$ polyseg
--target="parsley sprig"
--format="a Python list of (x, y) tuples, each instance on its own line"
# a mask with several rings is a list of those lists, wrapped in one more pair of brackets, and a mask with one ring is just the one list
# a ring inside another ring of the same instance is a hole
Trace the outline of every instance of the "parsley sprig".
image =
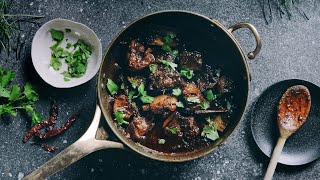
[(9, 83), (15, 78), (15, 74), (11, 71), (5, 70), (1, 67), (0, 68), (0, 97), (4, 99), (0, 105), (0, 115), (9, 114), (13, 116), (17, 116), (17, 109), (22, 109), (26, 111), (31, 115), (32, 119), (32, 123), (31, 125), (33, 126), (38, 123), (42, 120), (42, 115), (35, 111), (35, 104), (38, 99), (38, 95), (31, 84), (27, 82), (24, 86), (23, 91), (21, 91), (20, 87), (16, 84), (15, 84), (10, 87), (8, 87)]

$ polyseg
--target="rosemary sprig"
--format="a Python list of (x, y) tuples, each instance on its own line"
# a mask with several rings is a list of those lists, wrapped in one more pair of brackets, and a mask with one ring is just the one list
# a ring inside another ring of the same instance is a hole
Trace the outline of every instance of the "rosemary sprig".
[(11, 2), (8, 0), (0, 0), (0, 53), (4, 50), (8, 55), (8, 57), (10, 53), (13, 49), (16, 53), (16, 59), (19, 59), (21, 50), (25, 42), (21, 42), (21, 33), (24, 29), (21, 29), (21, 22), (32, 23), (37, 24), (36, 19), (42, 18), (45, 16), (40, 16), (25, 14), (11, 14), (9, 13), (9, 9)]

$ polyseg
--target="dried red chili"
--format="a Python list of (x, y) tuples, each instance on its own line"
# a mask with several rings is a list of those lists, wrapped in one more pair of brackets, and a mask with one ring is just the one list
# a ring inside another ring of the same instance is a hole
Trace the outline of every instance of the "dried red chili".
[(57, 148), (58, 150), (58, 147), (45, 144), (42, 144), (41, 147), (45, 150), (51, 152), (56, 150)]
[(37, 131), (34, 135), (42, 139), (43, 139), (55, 136), (62, 133), (70, 127), (76, 119), (78, 115), (79, 114), (74, 114), (76, 115), (72, 115), (65, 124), (62, 125), (61, 128), (53, 130), (43, 133), (39, 131)]
[(50, 123), (47, 121), (41, 121), (41, 122), (32, 127), (25, 135), (23, 139), (23, 141), (24, 143), (28, 141), (32, 135), (33, 135), (38, 132), (39, 132), (39, 130), (45, 126), (46, 126)]
[(58, 114), (58, 108), (57, 104), (55, 100), (53, 100), (51, 104), (50, 115), (49, 120), (48, 118), (49, 125), (47, 127), (47, 131), (53, 130), (54, 126), (55, 126)]

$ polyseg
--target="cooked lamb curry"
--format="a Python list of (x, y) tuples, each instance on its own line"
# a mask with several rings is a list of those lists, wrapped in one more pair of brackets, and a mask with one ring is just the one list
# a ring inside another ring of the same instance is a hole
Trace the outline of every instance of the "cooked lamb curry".
[(122, 43), (125, 47), (124, 56), (125, 60), (123, 64), (115, 64), (117, 76), (112, 79), (108, 78), (107, 86), (113, 109), (113, 118), (119, 129), (128, 138), (137, 143), (154, 150), (167, 153), (192, 151), (207, 146), (216, 141), (228, 126), (232, 112), (235, 107), (233, 100), (234, 85), (230, 78), (218, 67), (212, 67), (204, 63), (213, 60), (207, 59), (198, 51), (191, 48), (185, 40), (173, 31), (163, 30), (158, 30), (146, 35), (137, 36), (140, 38), (131, 39)]

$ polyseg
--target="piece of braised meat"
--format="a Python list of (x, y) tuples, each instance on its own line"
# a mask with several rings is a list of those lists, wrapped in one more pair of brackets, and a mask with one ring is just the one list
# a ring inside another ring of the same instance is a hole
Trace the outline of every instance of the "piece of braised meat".
[(115, 101), (113, 106), (113, 110), (114, 112), (118, 111), (123, 113), (125, 115), (124, 118), (125, 119), (129, 119), (133, 114), (133, 110), (132, 110), (129, 102), (127, 96), (122, 94), (123, 95), (119, 95)]
[(155, 59), (152, 53), (152, 49), (149, 48), (145, 50), (145, 47), (140, 43), (134, 40), (132, 40), (130, 44), (129, 49), (128, 56), (129, 66), (132, 70), (137, 71), (141, 70), (149, 66), (150, 63), (155, 62)]
[[(188, 117), (182, 116), (180, 113), (176, 112), (166, 127), (165, 132), (165, 134), (169, 136), (186, 137), (193, 137), (199, 135), (200, 131), (200, 130), (193, 116)], [(170, 129), (175, 129), (177, 133), (175, 134), (173, 134), (170, 130), (166, 130), (169, 128)]]
[(214, 73), (211, 67), (207, 65), (206, 66), (205, 70), (204, 67), (201, 72), (196, 75), (197, 77), (197, 84), (201, 92), (205, 91), (206, 89), (210, 89), (214, 87), (217, 83), (218, 78), (216, 74), (217, 73)]
[(176, 87), (183, 83), (183, 81), (179, 73), (175, 70), (169, 67), (165, 67), (164, 65), (158, 64), (158, 65), (154, 73), (151, 73), (150, 76), (151, 83), (150, 88), (151, 90), (156, 89), (168, 89)]
[(146, 137), (144, 135), (153, 128), (154, 124), (149, 121), (148, 121), (143, 117), (134, 117), (132, 121), (129, 123), (128, 127), (127, 132), (129, 132), (130, 136), (133, 140), (139, 140)]
[(143, 110), (146, 111), (152, 110), (151, 111), (155, 114), (162, 114), (166, 111), (172, 111), (172, 112), (176, 110), (176, 104), (178, 100), (176, 97), (167, 95), (161, 95), (154, 97), (154, 98), (153, 102), (148, 105), (143, 105)]
[(193, 52), (183, 51), (180, 56), (180, 66), (185, 67), (192, 70), (196, 71), (200, 71), (203, 63), (202, 56), (199, 52)]

